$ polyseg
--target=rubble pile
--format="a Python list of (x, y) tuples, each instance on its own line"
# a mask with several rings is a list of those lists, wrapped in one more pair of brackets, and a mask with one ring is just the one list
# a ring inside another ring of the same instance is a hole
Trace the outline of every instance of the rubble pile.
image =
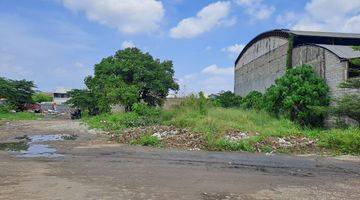
[(252, 136), (259, 135), (260, 135), (260, 133), (254, 132), (248, 133), (250, 132), (244, 132), (237, 130), (230, 130), (232, 131), (227, 131), (227, 132), (224, 137), (228, 140), (234, 142), (244, 139), (246, 139)]
[(317, 140), (299, 136), (290, 136), (281, 138), (272, 137), (268, 137), (261, 141), (256, 144), (257, 150), (261, 152), (260, 147), (262, 146), (266, 146), (271, 147), (273, 151), (284, 149), (287, 149), (292, 152), (305, 152), (303, 151), (309, 152), (313, 151), (317, 148), (316, 145)]
[(145, 134), (154, 136), (159, 138), (159, 139), (164, 146), (168, 148), (184, 149), (189, 150), (197, 150), (204, 149), (205, 144), (200, 133), (193, 133), (186, 129), (182, 129), (171, 126), (164, 126), (156, 125), (158, 126), (141, 127), (125, 129), (119, 134), (113, 134), (112, 139), (122, 143), (129, 143), (134, 140), (138, 139), (140, 136)]

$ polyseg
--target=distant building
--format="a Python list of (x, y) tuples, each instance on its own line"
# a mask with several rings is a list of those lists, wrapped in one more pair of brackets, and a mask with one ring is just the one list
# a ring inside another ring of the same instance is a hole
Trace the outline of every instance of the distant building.
[(60, 89), (56, 91), (53, 94), (53, 102), (57, 104), (58, 105), (62, 104), (69, 100), (70, 98), (70, 97), (67, 92), (71, 91), (70, 90)]
[[(235, 84), (234, 91), (236, 95), (244, 96), (254, 90), (263, 92), (275, 82), (275, 80), (285, 74), (287, 62), (293, 67), (305, 64), (311, 65), (320, 76), (325, 79), (330, 89), (332, 97), (339, 97), (346, 93), (360, 93), (360, 89), (350, 89), (338, 88), (339, 84), (349, 79), (360, 77), (359, 71), (360, 67), (353, 64), (348, 60), (355, 58), (360, 58), (360, 51), (353, 50), (353, 46), (360, 45), (360, 34), (296, 31), (279, 29), (263, 33), (257, 36), (247, 44), (236, 60), (235, 67)], [(291, 43), (293, 44), (291, 50), (289, 48)]]

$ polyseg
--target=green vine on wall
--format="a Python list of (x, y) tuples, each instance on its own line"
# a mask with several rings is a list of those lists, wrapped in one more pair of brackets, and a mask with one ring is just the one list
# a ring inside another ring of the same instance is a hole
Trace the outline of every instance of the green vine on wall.
[(294, 35), (292, 34), (290, 34), (288, 40), (288, 47), (286, 61), (286, 68), (288, 69), (292, 68), (292, 53), (294, 45)]

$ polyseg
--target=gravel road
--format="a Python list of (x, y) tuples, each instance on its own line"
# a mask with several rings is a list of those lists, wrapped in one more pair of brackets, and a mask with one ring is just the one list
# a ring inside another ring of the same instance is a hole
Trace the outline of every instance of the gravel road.
[(280, 199), (360, 199), (360, 164), (359, 159), (346, 160), (317, 156), (300, 156), (213, 152), (156, 149), (116, 144), (107, 141), (107, 136), (96, 131), (90, 131), (78, 122), (67, 120), (42, 120), (38, 121), (10, 122), (0, 122), (0, 141), (4, 141), (25, 135), (30, 136), (48, 134), (74, 134), (78, 136), (76, 140), (51, 141), (43, 143), (56, 150), (56, 154), (61, 155), (57, 157), (19, 157), (6, 151), (0, 151), (0, 199), (171, 199)]

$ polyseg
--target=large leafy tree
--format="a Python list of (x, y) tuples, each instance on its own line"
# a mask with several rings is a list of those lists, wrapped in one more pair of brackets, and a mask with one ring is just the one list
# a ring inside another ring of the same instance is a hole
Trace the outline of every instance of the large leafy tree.
[(94, 76), (90, 76), (85, 79), (85, 83), (88, 89), (96, 100), (96, 102), (99, 112), (110, 112), (110, 105), (119, 104), (123, 105), (126, 111), (130, 111), (135, 103), (143, 102), (151, 106), (162, 105), (164, 100), (169, 93), (170, 90), (178, 90), (179, 87), (174, 78), (174, 73), (172, 61), (164, 61), (162, 62), (158, 59), (154, 59), (150, 54), (141, 52), (138, 48), (129, 48), (115, 52), (115, 55), (105, 58), (99, 63), (95, 65)]
[(14, 105), (15, 109), (22, 111), (24, 109), (24, 105), (27, 103), (33, 103), (33, 101), (32, 97), (34, 93), (33, 87), (34, 88), (35, 87), (34, 83), (32, 81), (22, 80), (15, 80), (7, 79), (0, 77), (0, 97), (2, 97), (6, 99), (8, 104)]

